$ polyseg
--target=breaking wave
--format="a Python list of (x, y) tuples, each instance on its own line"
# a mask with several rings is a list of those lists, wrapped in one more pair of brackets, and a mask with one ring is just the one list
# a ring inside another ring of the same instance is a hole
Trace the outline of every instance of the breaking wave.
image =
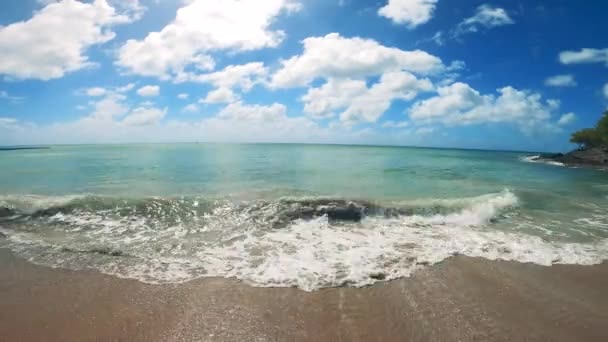
[(234, 277), (255, 286), (276, 287), (296, 287), (309, 291), (325, 287), (346, 286), (364, 286), (380, 281), (409, 276), (418, 269), (437, 263), (456, 254), (478, 257), (536, 263), (541, 265), (564, 264), (596, 264), (608, 258), (608, 244), (604, 238), (591, 243), (572, 243), (553, 241), (514, 230), (504, 230), (496, 228), (516, 213), (521, 203), (514, 193), (506, 191), (470, 198), (426, 200), (403, 202), (381, 202), (325, 197), (282, 198), (272, 201), (261, 200), (240, 202), (223, 199), (207, 199), (198, 197), (133, 199), (98, 196), (45, 197), (41, 196), (0, 196), (0, 244), (37, 264), (78, 270), (87, 269), (150, 283), (176, 283), (203, 277)]
[(565, 166), (565, 164), (563, 163), (543, 158), (539, 155), (533, 155), (531, 156), (524, 156), (520, 157), (520, 161), (531, 163), (537, 163), (550, 165), (557, 166)]

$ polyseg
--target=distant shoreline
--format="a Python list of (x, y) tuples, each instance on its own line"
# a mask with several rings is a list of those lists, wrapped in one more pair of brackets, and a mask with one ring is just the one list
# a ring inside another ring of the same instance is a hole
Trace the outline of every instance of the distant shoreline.
[(412, 145), (384, 144), (365, 144), (329, 143), (303, 142), (266, 142), (262, 141), (240, 142), (201, 141), (169, 141), (167, 142), (126, 142), (120, 143), (116, 142), (90, 143), (68, 143), (50, 144), (49, 146), (37, 147), (24, 147), (18, 146), (0, 147), (0, 150), (39, 149), (49, 149), (55, 146), (61, 147), (66, 146), (109, 146), (152, 145), (246, 145), (292, 145), (315, 146), (361, 147), (384, 148), (400, 148), (419, 149), (442, 150), (475, 151), (487, 152), (510, 153), (543, 154), (553, 154), (556, 152), (546, 151), (499, 149), (469, 148), (463, 147), (444, 147), (434, 146)]
[(17, 146), (1, 147), (0, 145), (0, 151), (5, 151), (24, 150), (31, 150), (46, 149), (50, 149), (50, 147), (48, 146)]

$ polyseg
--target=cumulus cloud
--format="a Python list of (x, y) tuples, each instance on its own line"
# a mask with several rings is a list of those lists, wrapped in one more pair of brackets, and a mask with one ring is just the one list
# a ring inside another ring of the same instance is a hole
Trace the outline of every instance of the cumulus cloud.
[(199, 108), (197, 104), (190, 104), (186, 106), (182, 109), (183, 112), (194, 113), (199, 111)]
[(91, 114), (78, 120), (41, 126), (29, 124), (8, 118), (0, 119), (0, 143), (13, 144), (31, 144), (85, 142), (89, 143), (104, 142), (139, 142), (186, 141), (249, 142), (283, 142), (287, 141), (298, 142), (343, 142), (352, 141), (357, 131), (335, 130), (321, 127), (313, 121), (303, 116), (295, 117), (288, 116), (286, 107), (278, 102), (269, 105), (249, 104), (238, 102), (227, 106), (212, 117), (193, 122), (163, 119), (167, 110), (141, 107), (130, 110), (127, 105), (120, 115), (95, 116)]
[(36, 13), (28, 20), (14, 23), (0, 28), (0, 50), (2, 54), (0, 61), (0, 73), (15, 79), (35, 79), (48, 80), (62, 77), (67, 73), (82, 69), (94, 65), (85, 54), (90, 46), (106, 43), (116, 36), (111, 29), (113, 25), (128, 23), (135, 19), (127, 14), (120, 14), (105, 0), (96, 0), (88, 3), (72, 0), (64, 0), (50, 3)]
[[(128, 98), (124, 93), (132, 88), (130, 84), (126, 86), (113, 88), (91, 88), (87, 89), (87, 93), (91, 93), (100, 99), (95, 100), (90, 103), (93, 108), (91, 113), (78, 121), (83, 122), (88, 125), (115, 123), (120, 125), (139, 126), (145, 126), (158, 123), (166, 114), (167, 108), (161, 109), (155, 108), (151, 102), (143, 102), (137, 108), (132, 108), (127, 102)], [(150, 91), (143, 88), (143, 94), (149, 94)]]
[(229, 88), (221, 87), (208, 92), (205, 98), (201, 99), (201, 103), (213, 104), (220, 103), (230, 103), (236, 101), (237, 97), (236, 94)]
[(482, 28), (490, 28), (513, 24), (515, 23), (506, 10), (502, 8), (492, 6), (487, 4), (483, 4), (476, 9), (476, 13), (472, 16), (463, 20), (457, 27), (454, 32), (455, 37), (466, 33), (477, 32)]
[(86, 94), (91, 97), (97, 97), (102, 96), (106, 94), (106, 89), (101, 87), (92, 87), (85, 90)]
[(579, 51), (564, 51), (559, 54), (559, 59), (562, 64), (572, 64), (595, 63), (603, 63), (608, 67), (608, 49), (602, 49), (584, 48)]
[(550, 77), (545, 80), (545, 85), (553, 87), (572, 87), (577, 85), (573, 75), (569, 74), (566, 74), (562, 75), (557, 75)]
[(105, 97), (97, 101), (93, 102), (94, 109), (89, 118), (103, 121), (108, 120), (112, 120), (118, 117), (121, 117), (128, 113), (129, 107), (123, 103), (126, 99), (126, 96), (116, 93), (108, 93)]
[(159, 95), (160, 93), (160, 88), (159, 86), (147, 85), (138, 89), (137, 92), (138, 95), (144, 97), (154, 97)]
[(356, 37), (352, 38), (346, 38), (337, 33), (332, 33), (322, 37), (310, 37), (303, 40), (304, 50), (302, 54), (290, 58), (281, 62), (282, 66), (272, 77), (270, 86), (276, 88), (287, 88), (307, 85), (317, 78), (358, 78), (376, 75), (391, 71), (407, 71), (422, 74), (427, 74), (439, 72), (445, 68), (439, 58), (421, 50), (407, 51), (384, 46), (373, 40)]
[[(149, 104), (143, 103), (133, 109), (127, 102), (127, 97), (117, 91), (125, 87), (121, 87), (113, 89), (106, 89), (106, 93), (100, 98), (90, 102), (91, 112), (75, 121), (61, 122), (41, 126), (14, 120), (10, 128), (6, 128), (0, 136), (5, 135), (5, 141), (22, 144), (41, 143), (108, 142), (135, 141), (145, 136), (149, 142), (153, 140), (151, 128), (158, 128), (167, 112), (167, 108), (162, 109), (156, 108)], [(171, 134), (178, 135), (177, 131)]]
[(183, 100), (187, 100), (189, 98), (189, 94), (185, 93), (181, 93), (177, 95), (178, 99)]
[(263, 62), (252, 62), (240, 65), (231, 65), (227, 66), (222, 70), (211, 73), (196, 75), (188, 80), (205, 83), (209, 83), (219, 87), (231, 88), (237, 86), (246, 91), (250, 90), (255, 84), (262, 83), (268, 71)]
[(144, 126), (156, 124), (164, 117), (167, 111), (167, 108), (161, 109), (150, 107), (138, 107), (129, 113), (122, 121), (122, 123), (132, 126)]
[(381, 115), (389, 108), (392, 102), (397, 99), (404, 100), (411, 100), (420, 92), (429, 91), (433, 89), (431, 82), (426, 79), (420, 80), (410, 73), (401, 71), (383, 73), (378, 82), (369, 87), (364, 80), (340, 79), (329, 79), (325, 84), (318, 88), (311, 88), (301, 99), (305, 103), (304, 111), (314, 118), (328, 118), (333, 116), (336, 110), (341, 110), (340, 121), (350, 124), (361, 122), (376, 122)]
[(221, 119), (226, 119), (242, 121), (260, 121), (269, 122), (274, 121), (285, 116), (286, 112), (286, 108), (283, 104), (274, 103), (270, 105), (244, 105), (240, 102), (236, 103), (230, 104), (223, 109), (218, 113), (217, 117)]
[(257, 84), (263, 84), (267, 83), (266, 79), (268, 71), (263, 62), (253, 62), (241, 65), (229, 65), (222, 70), (211, 73), (202, 74), (194, 76), (189, 80), (199, 82), (213, 84), (216, 88), (209, 92), (202, 102), (207, 103), (227, 103), (236, 101), (238, 98), (235, 89), (245, 92), (249, 91)]
[(563, 125), (567, 125), (575, 121), (576, 119), (576, 114), (571, 112), (563, 115), (562, 115), (558, 121), (558, 125), (565, 126)]
[(174, 20), (158, 32), (151, 32), (142, 40), (128, 40), (120, 49), (117, 64), (128, 72), (145, 76), (154, 76), (164, 79), (174, 78), (187, 79), (191, 77), (189, 70), (194, 70), (198, 73), (214, 69), (216, 63), (210, 54), (215, 51), (248, 51), (268, 47), (275, 47), (286, 37), (283, 31), (271, 29), (272, 22), (282, 13), (296, 11), (300, 8), (299, 4), (290, 0), (269, 0), (265, 1), (249, 0), (191, 0), (178, 10)]
[(379, 15), (390, 19), (395, 23), (400, 24), (404, 24), (410, 28), (413, 28), (427, 22), (431, 19), (438, 0), (388, 0), (387, 4), (378, 10)]
[(608, 99), (608, 83), (606, 83), (603, 88), (603, 94), (606, 99)]
[(410, 119), (420, 123), (441, 123), (447, 125), (465, 125), (489, 123), (511, 123), (519, 126), (524, 133), (529, 133), (535, 130), (556, 131), (559, 129), (549, 120), (561, 104), (556, 100), (543, 101), (539, 94), (524, 90), (518, 90), (512, 87), (499, 88), (497, 95), (490, 94), (484, 95), (472, 88), (467, 84), (458, 82), (451, 85), (437, 89), (438, 95), (415, 103), (409, 111)]
[(109, 87), (102, 87), (98, 86), (81, 89), (75, 91), (75, 94), (80, 95), (85, 95), (91, 97), (102, 97), (107, 95), (116, 94), (121, 94), (126, 93), (133, 89), (135, 85), (132, 83), (123, 86)]

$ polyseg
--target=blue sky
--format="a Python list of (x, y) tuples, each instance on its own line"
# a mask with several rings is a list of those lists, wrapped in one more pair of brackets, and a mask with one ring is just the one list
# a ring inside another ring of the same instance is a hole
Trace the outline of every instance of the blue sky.
[(608, 104), (608, 31), (603, 24), (608, 3), (602, 1), (410, 0), (355, 1), (351, 0), (91, 0), (5, 0), (0, 6), (0, 144), (106, 143), (203, 141), (347, 143), (528, 150), (568, 150), (570, 132), (594, 124)]

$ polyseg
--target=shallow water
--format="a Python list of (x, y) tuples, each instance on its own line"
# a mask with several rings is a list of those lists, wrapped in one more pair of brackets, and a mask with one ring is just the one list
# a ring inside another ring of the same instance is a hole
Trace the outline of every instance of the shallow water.
[(256, 286), (295, 286), (307, 290), (343, 285), (360, 286), (404, 276), (456, 254), (550, 265), (555, 263), (592, 264), (608, 259), (608, 178), (605, 172), (525, 162), (526, 153), (386, 147), (307, 145), (156, 144), (152, 145), (55, 146), (46, 150), (5, 151), (0, 154), (0, 232), (5, 235), (0, 244), (38, 264), (75, 269), (88, 269), (153, 283), (181, 282), (204, 276), (236, 277)]

